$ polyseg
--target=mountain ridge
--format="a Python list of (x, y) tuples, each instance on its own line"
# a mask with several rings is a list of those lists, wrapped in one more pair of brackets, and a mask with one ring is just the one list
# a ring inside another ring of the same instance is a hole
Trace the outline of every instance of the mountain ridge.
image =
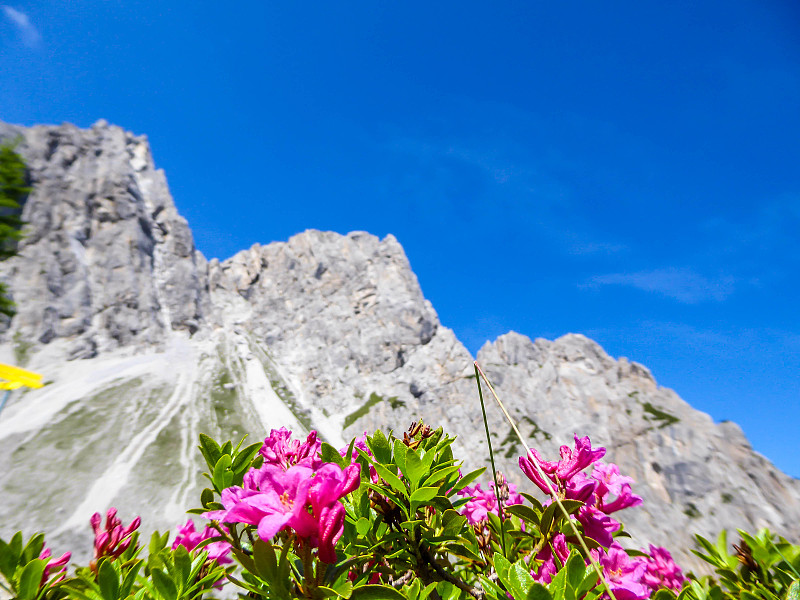
[[(287, 426), (299, 432), (314, 428), (333, 445), (378, 426), (399, 431), (420, 417), (459, 436), (457, 447), (470, 467), (485, 464), (483, 432), (471, 356), (425, 298), (400, 243), (390, 234), (382, 240), (363, 231), (346, 234), (308, 230), (281, 242), (252, 246), (223, 261), (206, 259), (195, 247), (189, 225), (177, 212), (162, 171), (156, 169), (146, 139), (100, 121), (87, 130), (68, 125), (25, 128), (0, 124), (0, 138), (22, 137), (18, 149), (27, 161), (33, 189), (22, 210), (29, 229), (17, 256), (0, 264), (0, 278), (9, 285), (19, 313), (0, 330), (0, 361), (18, 363), (24, 357), (52, 383), (13, 402), (0, 418), (0, 442), (11, 450), (0, 461), (0, 488), (8, 501), (0, 509), (0, 536), (10, 535), (7, 523), (44, 528), (64, 548), (88, 543), (88, 515), (113, 504), (129, 514), (143, 512), (147, 528), (172, 528), (195, 498), (203, 470), (193, 446), (200, 430), (215, 436), (263, 438), (271, 427)], [(551, 456), (577, 432), (608, 448), (608, 458), (633, 477), (646, 503), (623, 518), (640, 546), (650, 541), (679, 549), (678, 555), (691, 563), (689, 530), (712, 536), (721, 528), (769, 526), (783, 535), (800, 537), (800, 481), (788, 477), (752, 450), (740, 428), (732, 423), (717, 424), (657, 383), (646, 367), (623, 358), (615, 360), (588, 337), (571, 333), (549, 342), (509, 332), (484, 345), (476, 357), (532, 444)], [(488, 414), (503, 469), (512, 481), (523, 483), (514, 459), (523, 453), (498, 410)], [(48, 496), (36, 495), (39, 480), (52, 482)]]

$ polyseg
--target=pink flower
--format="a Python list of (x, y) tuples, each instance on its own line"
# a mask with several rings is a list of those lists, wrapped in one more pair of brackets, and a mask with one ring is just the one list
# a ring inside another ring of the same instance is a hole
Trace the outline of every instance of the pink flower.
[(602, 567), (604, 576), (617, 600), (643, 600), (650, 597), (650, 589), (641, 582), (646, 569), (644, 560), (631, 558), (616, 541), (609, 548), (607, 552), (600, 549), (591, 551)]
[(645, 559), (646, 569), (642, 579), (643, 583), (654, 591), (660, 588), (668, 588), (676, 592), (680, 590), (686, 579), (683, 575), (680, 567), (676, 564), (668, 551), (662, 547), (657, 547), (651, 544), (649, 547), (650, 553), (650, 557)]
[(608, 494), (619, 496), (621, 493), (621, 486), (624, 484), (631, 484), (635, 481), (630, 477), (620, 475), (619, 467), (613, 463), (605, 463), (601, 461), (594, 465), (591, 477), (598, 482), (597, 491), (598, 496), (602, 497)]
[[(204, 540), (218, 536), (219, 534), (216, 530), (208, 526), (205, 527), (202, 532), (195, 531), (195, 525), (191, 520), (187, 520), (186, 524), (178, 528), (176, 537), (172, 545), (173, 551), (179, 546), (184, 546), (190, 553)], [(230, 543), (223, 541), (216, 541), (205, 546), (201, 549), (207, 552), (209, 561), (215, 560), (219, 564), (228, 564), (233, 562), (229, 556), (231, 549)]]
[(322, 463), (315, 469), (298, 464), (284, 470), (281, 465), (265, 464), (258, 470), (252, 469), (245, 475), (242, 488), (234, 487), (223, 490), (221, 498), (224, 510), (205, 512), (204, 517), (230, 523), (244, 523), (256, 526), (259, 537), (268, 540), (284, 529), (291, 529), (313, 547), (319, 547), (318, 556), (321, 560), (331, 563), (336, 561), (335, 545), (342, 535), (345, 511), (339, 500), (357, 488), (360, 483), (360, 464), (352, 464), (344, 470), (334, 463)]
[(94, 569), (100, 558), (109, 556), (112, 560), (121, 556), (130, 545), (133, 538), (133, 532), (140, 526), (141, 518), (137, 516), (127, 527), (122, 527), (122, 521), (116, 516), (117, 510), (112, 507), (107, 512), (104, 528), (101, 528), (102, 518), (100, 513), (94, 513), (90, 520), (95, 536), (94, 545), (94, 558), (90, 565)]
[[(480, 483), (473, 487), (468, 486), (457, 492), (461, 496), (470, 496), (471, 498), (464, 506), (462, 510), (462, 514), (467, 517), (468, 522), (472, 525), (480, 524), (488, 519), (488, 513), (499, 515), (496, 491), (494, 491), (495, 484), (489, 484), (490, 490), (482, 491)], [(522, 497), (516, 492), (516, 485), (512, 484), (508, 484), (508, 498), (503, 504), (507, 506), (524, 503)]]
[(612, 502), (605, 502), (605, 500), (600, 500), (598, 503), (598, 509), (605, 513), (609, 514), (625, 508), (641, 505), (643, 501), (641, 497), (632, 493), (630, 485), (626, 483), (621, 486), (620, 494)]
[[(591, 476), (597, 483), (596, 493), (598, 500), (596, 504), (597, 508), (607, 514), (642, 504), (642, 498), (632, 493), (630, 484), (635, 482), (631, 477), (621, 476), (617, 465), (612, 463), (605, 464), (601, 462), (595, 466)], [(617, 497), (612, 501), (608, 501), (611, 495)]]
[(597, 482), (587, 476), (583, 473), (578, 473), (564, 485), (564, 498), (577, 500), (589, 504), (595, 503), (593, 497), (596, 490)]
[(587, 505), (580, 508), (577, 514), (576, 518), (583, 526), (584, 535), (596, 541), (603, 546), (608, 547), (612, 544), (613, 540), (612, 533), (618, 530), (621, 526), (618, 522), (592, 506)]
[(292, 439), (292, 432), (283, 427), (279, 429), (272, 429), (259, 452), (265, 458), (265, 464), (278, 465), (285, 469), (295, 465), (300, 465), (312, 468), (316, 468), (321, 462), (319, 455), (321, 444), (317, 439), (317, 432), (313, 430), (309, 433), (305, 442)]
[(554, 556), (558, 558), (562, 567), (566, 562), (570, 553), (564, 534), (559, 533), (536, 555), (535, 559), (543, 561), (538, 570), (531, 572), (531, 576), (538, 582), (544, 584), (549, 584), (552, 580), (553, 576), (558, 572), (559, 568), (556, 564)]
[[(559, 463), (544, 460), (536, 449), (531, 449), (528, 457), (519, 457), (519, 464), (520, 467), (527, 477), (541, 489), (544, 494), (551, 495), (552, 491), (558, 491), (558, 487), (555, 478), (555, 472)], [(535, 467), (534, 462), (539, 465), (542, 471), (548, 478), (549, 482), (540, 475), (539, 470)]]
[[(71, 557), (71, 552), (67, 552), (57, 559), (49, 560), (45, 567), (40, 584), (40, 588), (46, 584), (50, 579), (53, 576), (60, 573), (60, 576), (51, 583), (56, 583), (62, 581), (66, 576), (66, 565), (69, 561)], [(39, 556), (39, 559), (46, 560), (51, 558), (51, 549), (44, 547)]]
[[(560, 446), (561, 459), (556, 463), (544, 461), (536, 450), (531, 449), (529, 456), (520, 458), (519, 463), (522, 470), (545, 494), (551, 495), (550, 486), (556, 491), (565, 485), (578, 473), (603, 457), (607, 451), (604, 447), (592, 449), (590, 440), (588, 436), (581, 438), (575, 435), (575, 448), (572, 449), (565, 445)], [(549, 487), (547, 481), (543, 479), (534, 465), (534, 461), (538, 463), (544, 473), (550, 481)]]

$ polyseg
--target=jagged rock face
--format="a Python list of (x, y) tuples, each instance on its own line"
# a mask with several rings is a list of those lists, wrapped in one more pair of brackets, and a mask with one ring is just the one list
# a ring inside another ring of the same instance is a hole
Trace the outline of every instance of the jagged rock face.
[(19, 255), (4, 265), (4, 277), (9, 283), (19, 310), (9, 332), (45, 345), (56, 338), (70, 340), (70, 356), (78, 359), (93, 356), (98, 352), (132, 344), (155, 344), (165, 341), (165, 328), (196, 330), (207, 302), (202, 256), (195, 252), (192, 236), (185, 220), (176, 212), (162, 171), (155, 170), (146, 139), (100, 122), (87, 131), (68, 125), (60, 127), (36, 127), (26, 130), (2, 125), (0, 138), (23, 137), (18, 149), (26, 161), (33, 190), (25, 204), (22, 216), (27, 223), (27, 235), (19, 245)]
[[(198, 432), (237, 440), (246, 432), (261, 440), (272, 427), (287, 426), (297, 431), (315, 429), (334, 446), (375, 427), (400, 431), (419, 418), (459, 436), (456, 448), (470, 468), (485, 464), (488, 458), (471, 356), (426, 302), (400, 245), (391, 235), (382, 240), (365, 233), (337, 234), (310, 230), (283, 242), (250, 248), (223, 262), (206, 260), (194, 248), (191, 232), (174, 207), (163, 173), (155, 169), (146, 140), (101, 122), (86, 131), (71, 126), (22, 128), (0, 124), (0, 138), (23, 136), (18, 149), (28, 162), (33, 190), (22, 211), (29, 229), (18, 256), (0, 264), (0, 278), (9, 283), (19, 311), (0, 336), (0, 362), (27, 363), (50, 383), (41, 390), (17, 394), (0, 418), (0, 489), (0, 538), (18, 529), (44, 529), (57, 550), (70, 549), (85, 558), (90, 546), (87, 517), (114, 504), (126, 519), (141, 513), (147, 530), (172, 528), (197, 500), (203, 466), (194, 447)], [(722, 527), (752, 529), (765, 525), (787, 536), (800, 536), (800, 482), (784, 475), (751, 449), (740, 429), (732, 423), (717, 424), (656, 383), (645, 367), (623, 359), (615, 360), (584, 336), (568, 335), (550, 343), (510, 333), (483, 347), (477, 357), (530, 443), (552, 457), (576, 432), (609, 449), (606, 458), (634, 477), (646, 503), (623, 517), (638, 545), (654, 542), (673, 548), (686, 561), (692, 531), (712, 535)], [(523, 450), (486, 392), (495, 452), (510, 480), (525, 484), (516, 464)]]

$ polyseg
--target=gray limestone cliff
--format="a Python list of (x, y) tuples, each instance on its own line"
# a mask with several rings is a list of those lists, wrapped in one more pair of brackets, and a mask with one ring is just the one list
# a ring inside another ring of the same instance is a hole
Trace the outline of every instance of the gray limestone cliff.
[[(146, 139), (100, 121), (85, 131), (69, 125), (24, 128), (0, 124), (0, 139), (20, 138), (18, 149), (27, 162), (33, 190), (22, 208), (27, 231), (18, 256), (0, 263), (0, 279), (9, 283), (19, 314), (0, 330), (0, 362), (23, 364), (43, 373), (48, 386), (16, 395), (0, 418), (0, 491), (0, 538), (18, 528), (42, 527), (58, 547), (88, 552), (88, 515), (115, 505), (127, 519), (141, 513), (147, 529), (172, 529), (196, 501), (203, 468), (194, 447), (199, 431), (218, 437), (265, 436), (270, 428), (316, 429), (334, 446), (364, 431), (380, 427), (399, 431), (420, 417), (459, 436), (457, 448), (471, 467), (487, 461), (471, 356), (425, 298), (397, 239), (360, 233), (303, 232), (284, 242), (256, 245), (224, 261), (207, 261), (194, 247), (191, 231), (174, 206), (163, 172), (155, 169)], [(624, 520), (638, 545), (654, 542), (673, 548), (687, 561), (692, 532), (713, 535), (720, 529), (768, 527), (796, 541), (800, 536), (800, 485), (752, 450), (740, 428), (732, 423), (717, 424), (656, 383), (646, 368), (623, 358), (614, 360), (592, 341), (580, 335), (534, 341), (512, 332), (484, 345), (477, 357), (532, 444), (552, 456), (577, 432), (608, 448), (607, 458), (636, 479), (635, 491), (645, 498), (644, 506), (626, 511)], [(524, 452), (498, 411), (491, 407), (489, 419), (504, 470), (513, 481), (523, 484), (515, 459)]]

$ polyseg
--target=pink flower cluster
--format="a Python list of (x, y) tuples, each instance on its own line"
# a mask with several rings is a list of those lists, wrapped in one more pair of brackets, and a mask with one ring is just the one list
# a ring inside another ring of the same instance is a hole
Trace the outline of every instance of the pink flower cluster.
[(664, 587), (677, 591), (681, 589), (683, 584), (687, 579), (683, 574), (681, 569), (674, 561), (671, 555), (665, 548), (652, 545), (648, 546), (650, 551), (649, 557), (645, 559), (646, 567), (642, 580), (651, 590), (655, 590)]
[[(487, 520), (489, 512), (499, 516), (498, 508), (497, 495), (495, 491), (495, 484), (491, 483), (488, 490), (481, 489), (481, 483), (471, 487), (467, 486), (457, 493), (462, 496), (472, 497), (463, 507), (461, 513), (466, 516), (469, 524), (474, 525), (480, 524)], [(522, 504), (523, 500), (516, 490), (516, 485), (512, 484), (507, 484), (508, 488), (508, 499), (503, 502), (505, 506), (518, 504)]]
[(140, 526), (141, 518), (137, 516), (127, 527), (123, 527), (122, 522), (117, 516), (117, 509), (112, 507), (107, 511), (105, 526), (101, 528), (102, 518), (101, 513), (94, 513), (89, 520), (95, 535), (94, 546), (94, 558), (91, 565), (96, 565), (100, 558), (105, 557), (115, 559), (124, 553), (131, 544), (133, 532)]
[[(532, 449), (529, 456), (520, 458), (519, 463), (523, 472), (547, 495), (554, 493), (563, 499), (574, 499), (585, 503), (576, 516), (577, 520), (583, 524), (585, 535), (595, 540), (603, 546), (609, 547), (613, 540), (612, 534), (619, 529), (620, 524), (608, 515), (619, 510), (641, 504), (642, 499), (631, 491), (632, 478), (621, 476), (616, 465), (599, 462), (606, 452), (605, 448), (592, 448), (588, 437), (579, 438), (576, 434), (574, 449), (565, 445), (560, 448), (560, 461), (544, 461), (537, 451)], [(583, 470), (594, 464), (594, 469), (589, 477)], [(535, 467), (537, 463), (541, 469), (542, 473)]]
[[(201, 542), (219, 535), (217, 531), (207, 525), (201, 532), (196, 532), (195, 525), (191, 520), (187, 520), (186, 524), (178, 528), (176, 537), (171, 547), (173, 551), (179, 546), (183, 546), (190, 552), (196, 548)], [(231, 549), (230, 544), (224, 541), (216, 541), (204, 546), (202, 550), (208, 552), (208, 561), (214, 560), (219, 564), (228, 564), (233, 562), (229, 556)]]
[[(664, 587), (679, 591), (685, 579), (680, 569), (666, 549), (650, 545), (649, 557), (630, 557), (620, 545), (613, 540), (612, 534), (620, 528), (620, 524), (608, 515), (614, 512), (642, 504), (642, 498), (632, 493), (632, 478), (621, 475), (616, 464), (599, 462), (606, 452), (605, 448), (592, 448), (588, 437), (579, 438), (576, 434), (574, 448), (560, 446), (560, 461), (544, 461), (536, 450), (531, 450), (530, 456), (518, 459), (521, 469), (543, 492), (550, 496), (554, 494), (563, 499), (574, 499), (585, 503), (575, 517), (583, 526), (584, 535), (598, 542), (602, 546), (592, 551), (595, 560), (602, 566), (604, 574), (617, 600), (644, 600), (655, 590)], [(539, 564), (531, 572), (536, 582), (549, 583), (570, 555), (564, 534), (559, 533), (534, 557)], [(593, 472), (588, 476), (582, 471), (593, 465)], [(537, 463), (542, 473), (536, 467)]]
[(205, 517), (227, 523), (246, 523), (257, 527), (258, 536), (267, 541), (284, 529), (290, 529), (313, 548), (318, 548), (318, 559), (328, 563), (336, 562), (335, 544), (342, 535), (346, 509), (339, 501), (360, 485), (360, 464), (353, 464), (344, 469), (333, 463), (323, 463), (319, 456), (320, 443), (316, 438), (316, 432), (311, 432), (304, 443), (291, 439), (291, 432), (283, 428), (271, 431), (260, 452), (266, 461), (259, 469), (252, 469), (245, 474), (242, 487), (231, 487), (222, 491), (221, 501), (225, 509), (204, 513)]
[(278, 429), (272, 429), (259, 452), (264, 458), (265, 463), (279, 466), (285, 469), (295, 465), (300, 465), (315, 468), (322, 462), (319, 456), (321, 443), (317, 438), (317, 432), (313, 430), (309, 433), (305, 442), (292, 439), (292, 432), (284, 427)]
[(69, 561), (71, 557), (71, 553), (67, 552), (57, 559), (49, 560), (52, 555), (50, 548), (44, 547), (41, 552), (38, 558), (42, 560), (48, 560), (44, 570), (40, 584), (40, 588), (47, 583), (52, 576), (60, 573), (59, 577), (52, 582), (55, 583), (62, 581), (66, 576), (66, 565)]

